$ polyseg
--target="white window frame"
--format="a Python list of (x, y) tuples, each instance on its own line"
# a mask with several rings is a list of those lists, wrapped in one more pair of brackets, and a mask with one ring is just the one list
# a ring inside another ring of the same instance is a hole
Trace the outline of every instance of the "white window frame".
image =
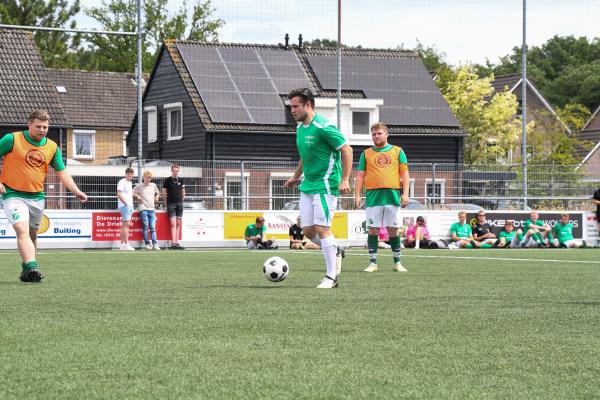
[[(436, 197), (436, 200), (439, 199), (439, 204), (444, 204), (445, 202), (445, 193), (446, 179), (441, 178), (443, 179), (436, 179), (435, 181), (435, 185), (440, 184), (440, 198)], [(433, 180), (431, 179), (425, 179), (424, 192), (424, 196), (427, 201), (428, 201), (432, 198), (428, 197), (427, 188), (428, 184), (433, 184)]]
[[(362, 109), (351, 109), (350, 133), (353, 138), (368, 138), (371, 142), (370, 131), (370, 127), (374, 122), (374, 110)], [(368, 113), (367, 131), (363, 133), (354, 133), (354, 113), (357, 112), (364, 113)]]
[[(183, 111), (182, 102), (178, 102), (174, 103), (170, 103), (164, 104), (164, 108), (167, 113), (167, 140), (170, 141), (175, 140), (179, 140), (183, 139)], [(177, 111), (178, 110), (180, 114), (180, 129), (181, 131), (179, 136), (173, 136), (171, 130), (171, 123), (172, 115), (173, 111)]]
[(128, 154), (127, 147), (127, 139), (129, 132), (126, 130), (123, 131), (122, 140), (122, 155), (124, 156)]
[(156, 106), (149, 106), (144, 108), (144, 111), (148, 114), (146, 115), (147, 125), (147, 143), (152, 143), (157, 142), (158, 134), (158, 114)]
[(409, 181), (409, 198), (414, 198), (415, 192), (415, 180), (414, 178), (410, 178)]
[[(228, 208), (228, 182), (235, 182), (240, 181), (241, 175), (239, 172), (225, 172), (224, 182), (223, 193), (225, 199), (224, 205), (224, 209), (227, 210)], [(243, 193), (244, 193), (246, 197), (242, 199), (241, 207), (241, 211), (246, 210), (248, 204), (249, 188), (250, 172), (243, 172), (244, 183), (243, 181), (244, 189)]]
[(288, 179), (292, 177), (294, 173), (294, 171), (290, 171), (292, 172), (271, 172), (269, 178), (269, 209), (272, 210), (273, 208), (273, 180), (276, 179), (280, 179), (284, 178)]
[[(78, 159), (91, 160), (95, 159), (95, 137), (96, 131), (92, 130), (74, 129), (72, 139), (73, 144), (72, 150), (73, 148), (73, 159)], [(77, 155), (77, 143), (76, 136), (91, 136), (91, 144), (90, 155)]]

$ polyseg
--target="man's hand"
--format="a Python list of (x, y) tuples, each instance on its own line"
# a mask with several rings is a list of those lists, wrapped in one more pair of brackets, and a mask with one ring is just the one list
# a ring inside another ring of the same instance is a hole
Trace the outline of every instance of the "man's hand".
[(290, 187), (297, 186), (300, 180), (300, 178), (296, 178), (292, 177), (285, 182), (283, 186), (286, 187)]
[(338, 188), (341, 194), (346, 194), (350, 193), (349, 179), (342, 179)]
[(361, 203), (360, 205), (361, 201), (361, 198), (355, 198), (355, 207), (356, 209), (360, 209)]
[(0, 185), (0, 194), (5, 194), (6, 192), (6, 190), (3, 184), (1, 182)]
[(75, 195), (81, 202), (82, 203), (86, 202), (88, 198), (87, 199), (87, 195), (83, 192), (80, 191), (75, 194)]
[(407, 207), (409, 203), (409, 199), (407, 195), (402, 195), (401, 200), (401, 206), (402, 208), (406, 208)]

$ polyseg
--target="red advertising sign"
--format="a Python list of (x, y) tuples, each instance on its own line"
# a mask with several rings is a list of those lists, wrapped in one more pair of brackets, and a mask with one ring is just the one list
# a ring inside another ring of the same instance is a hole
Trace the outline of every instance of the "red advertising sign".
[[(121, 216), (120, 212), (92, 212), (92, 241), (115, 241), (120, 240)], [(170, 224), (168, 216), (165, 212), (156, 212), (156, 234), (158, 240), (171, 240), (170, 229)], [(141, 219), (138, 212), (134, 212), (132, 219), (132, 224), (129, 231), (129, 241), (142, 241), (143, 239)]]

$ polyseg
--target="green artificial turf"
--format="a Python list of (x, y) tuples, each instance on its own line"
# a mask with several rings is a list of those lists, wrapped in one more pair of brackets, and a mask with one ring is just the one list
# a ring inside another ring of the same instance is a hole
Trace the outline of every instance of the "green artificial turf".
[[(160, 252), (74, 251), (41, 251), (39, 258), (46, 279), (40, 284), (19, 283), (20, 262), (17, 252), (0, 252), (0, 399), (401, 399), (552, 399), (597, 398), (600, 388), (600, 250), (434, 250), (404, 251), (402, 261), (409, 273), (393, 272), (390, 250), (380, 250), (379, 271), (371, 274), (360, 272), (369, 263), (365, 249), (348, 250), (338, 290), (316, 290), (316, 286), (324, 275), (323, 259), (319, 251), (164, 251)], [(287, 259), (291, 272), (284, 282), (272, 284), (262, 277), (262, 261), (275, 254)]]

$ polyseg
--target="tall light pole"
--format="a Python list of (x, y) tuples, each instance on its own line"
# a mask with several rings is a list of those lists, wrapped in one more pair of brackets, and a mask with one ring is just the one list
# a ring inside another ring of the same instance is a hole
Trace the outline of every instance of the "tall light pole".
[(143, 118), (142, 99), (142, 40), (143, 36), (142, 21), (142, 0), (137, 0), (137, 66), (136, 71), (137, 93), (137, 120), (138, 134), (137, 139), (138, 154), (137, 158), (138, 182), (142, 183), (142, 168), (143, 146), (143, 140), (142, 135), (143, 131), (142, 126)]
[(336, 98), (337, 112), (337, 127), (341, 132), (341, 95), (342, 87), (341, 83), (342, 65), (342, 53), (341, 30), (341, 0), (338, 0), (338, 28), (337, 51), (337, 91)]
[(526, 131), (527, 123), (527, 100), (526, 96), (527, 86), (527, 51), (526, 28), (526, 0), (523, 0), (523, 28), (522, 51), (522, 97), (521, 107), (522, 115), (522, 147), (521, 151), (522, 161), (522, 186), (523, 208), (524, 210), (527, 205), (527, 129)]

